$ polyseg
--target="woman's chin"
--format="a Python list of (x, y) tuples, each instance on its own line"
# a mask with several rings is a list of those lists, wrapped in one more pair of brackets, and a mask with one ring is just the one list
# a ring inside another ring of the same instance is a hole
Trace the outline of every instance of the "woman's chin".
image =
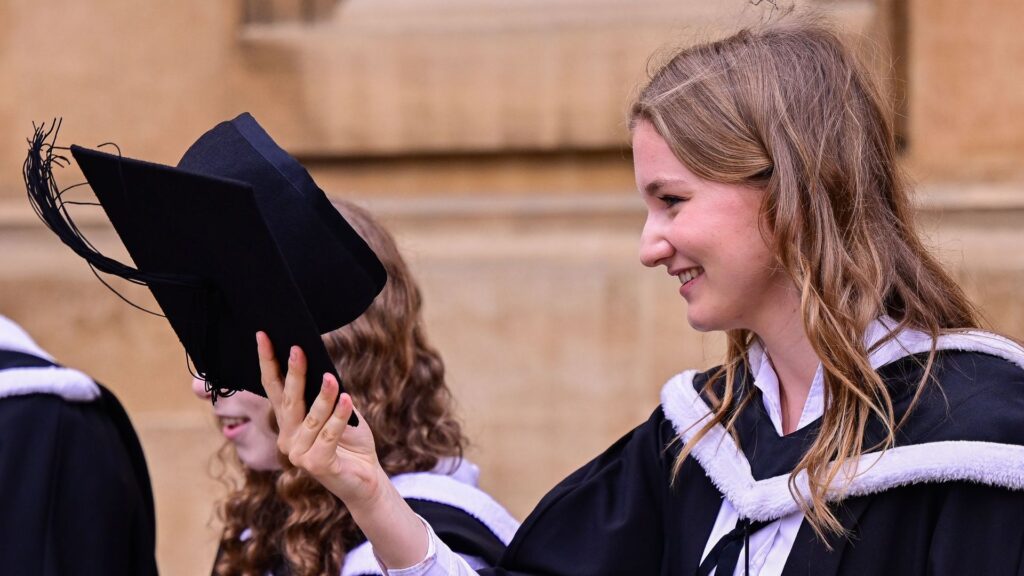
[(710, 332), (720, 329), (714, 321), (693, 312), (691, 308), (687, 313), (687, 320), (691, 328), (699, 332)]
[(260, 472), (273, 471), (281, 469), (281, 465), (276, 453), (272, 455), (262, 454), (250, 454), (243, 450), (238, 450), (238, 456), (243, 466), (251, 470)]

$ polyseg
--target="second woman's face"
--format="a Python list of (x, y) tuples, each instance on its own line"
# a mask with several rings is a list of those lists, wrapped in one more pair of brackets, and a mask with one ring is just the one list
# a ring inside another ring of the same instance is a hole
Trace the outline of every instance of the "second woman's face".
[(633, 132), (633, 152), (636, 183), (647, 207), (647, 217), (641, 239), (640, 259), (648, 267), (664, 266), (669, 274), (680, 279), (680, 294), (688, 303), (687, 314), (690, 325), (701, 331), (739, 329), (748, 329), (759, 333), (770, 328), (771, 318), (777, 315), (773, 308), (791, 305), (793, 289), (778, 268), (758, 227), (762, 192), (745, 186), (716, 183), (698, 178), (674, 155), (668, 145), (648, 121), (640, 121)]
[[(251, 469), (262, 471), (275, 470), (280, 468), (277, 444), (277, 435), (271, 426), (271, 406), (269, 400), (250, 392), (240, 391), (228, 397), (219, 397), (213, 409), (221, 427), (221, 432), (235, 447), (239, 458), (243, 465)], [(201, 399), (209, 402), (210, 394), (206, 392), (203, 380), (193, 379), (192, 385), (194, 393)]]

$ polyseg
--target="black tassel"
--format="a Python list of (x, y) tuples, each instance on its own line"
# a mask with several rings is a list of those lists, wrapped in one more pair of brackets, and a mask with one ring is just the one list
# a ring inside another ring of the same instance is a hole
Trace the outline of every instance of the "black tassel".
[[(204, 319), (200, 332), (201, 342), (196, 348), (202, 352), (205, 366), (213, 366), (215, 348), (214, 320), (216, 316), (212, 312), (214, 288), (198, 277), (176, 274), (166, 274), (145, 272), (104, 255), (95, 248), (77, 227), (67, 207), (73, 205), (99, 206), (96, 202), (74, 202), (63, 199), (65, 193), (86, 183), (79, 183), (60, 190), (53, 175), (53, 166), (63, 167), (69, 164), (68, 158), (54, 151), (69, 150), (55, 145), (62, 121), (56, 118), (47, 129), (45, 122), (34, 127), (34, 136), (28, 140), (28, 154), (23, 166), (23, 175), (29, 200), (38, 217), (65, 244), (86, 261), (98, 279), (118, 297), (139, 310), (158, 316), (164, 315), (139, 306), (124, 296), (100, 276), (99, 272), (117, 276), (137, 285), (154, 286), (170, 286), (194, 290), (197, 297), (197, 306), (202, 306), (202, 313), (195, 317)], [(193, 368), (186, 355), (188, 370), (193, 376), (204, 380), (214, 402), (219, 397), (229, 396), (235, 392), (219, 385), (216, 378)]]
[(66, 156), (55, 154), (55, 150), (66, 150), (55, 145), (61, 120), (56, 118), (48, 130), (45, 123), (35, 127), (35, 134), (29, 141), (29, 151), (23, 167), (23, 174), (29, 200), (37, 215), (49, 229), (77, 254), (84, 259), (96, 270), (123, 278), (133, 283), (150, 286), (155, 284), (200, 289), (205, 289), (205, 284), (201, 279), (172, 274), (147, 273), (108, 257), (98, 252), (79, 230), (67, 209), (68, 205), (86, 204), (97, 205), (93, 203), (64, 201), (63, 194), (86, 183), (82, 183), (60, 190), (53, 176), (53, 165), (66, 166), (69, 162)]

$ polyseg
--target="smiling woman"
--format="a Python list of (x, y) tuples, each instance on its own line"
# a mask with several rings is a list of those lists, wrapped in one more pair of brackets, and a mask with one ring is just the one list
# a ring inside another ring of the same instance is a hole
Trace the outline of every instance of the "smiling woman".
[[(1024, 556), (1024, 348), (1007, 338), (980, 330), (978, 315), (959, 287), (922, 245), (916, 233), (909, 191), (899, 171), (890, 111), (873, 81), (827, 23), (791, 14), (764, 25), (679, 51), (653, 74), (630, 110), (636, 182), (648, 210), (639, 250), (642, 262), (679, 278), (692, 328), (725, 332), (729, 342), (723, 365), (704, 372), (684, 371), (668, 381), (650, 418), (553, 489), (525, 521), (491, 575), (600, 575), (641, 574), (717, 576), (1023, 574)], [(258, 337), (262, 379), (281, 428), (279, 439), (292, 463), (307, 470), (345, 503), (392, 575), (473, 574), (408, 508), (374, 457), (372, 426), (347, 427), (353, 404), (328, 374), (308, 416), (300, 408), (307, 368), (302, 354), (294, 350), (283, 375), (265, 336)]]
[[(219, 398), (213, 410), (224, 436), (233, 446), (240, 462), (245, 468), (255, 471), (270, 471), (280, 469), (281, 465), (277, 445), (277, 433), (273, 426), (271, 406), (267, 399), (246, 391), (240, 391), (230, 396)], [(203, 402), (209, 402), (211, 394), (208, 390), (204, 381), (194, 377), (192, 384), (193, 391)]]
[[(426, 341), (420, 313), (421, 294), (390, 234), (363, 209), (349, 202), (335, 201), (336, 207), (376, 254), (388, 273), (388, 282), (366, 312), (353, 323), (323, 336), (330, 357), (362, 411), (364, 420), (377, 432), (376, 454), (388, 476), (402, 488), (402, 494), (414, 511), (438, 525), (451, 547), (470, 564), (479, 567), (493, 565), (518, 524), (499, 504), (477, 488), (477, 467), (461, 457), (466, 441), (454, 413), (441, 358)], [(345, 505), (302, 470), (295, 467), (278, 452), (278, 433), (268, 399), (243, 391), (218, 399), (213, 409), (219, 426), (242, 467), (244, 484), (229, 494), (219, 510), (225, 525), (214, 574), (358, 575), (380, 573), (376, 562)], [(202, 379), (191, 383), (197, 396), (207, 403), (211, 397)]]
[[(765, 316), (795, 311), (799, 305), (799, 294), (783, 275), (759, 230), (760, 210), (763, 194), (758, 188), (743, 184), (726, 184), (702, 179), (695, 175), (674, 155), (666, 142), (650, 122), (641, 119), (633, 129), (634, 166), (638, 189), (642, 191), (648, 210), (647, 221), (641, 238), (640, 259), (647, 267), (665, 266), (670, 276), (680, 277), (680, 293), (688, 304), (687, 310), (689, 325), (701, 331), (722, 330), (735, 325), (762, 326), (773, 321)], [(765, 306), (770, 301), (776, 306)]]

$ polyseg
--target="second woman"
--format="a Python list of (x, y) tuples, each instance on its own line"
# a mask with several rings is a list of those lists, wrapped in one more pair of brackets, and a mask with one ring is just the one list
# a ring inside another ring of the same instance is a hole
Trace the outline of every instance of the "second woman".
[[(446, 385), (441, 357), (427, 342), (422, 324), (420, 291), (390, 234), (365, 210), (349, 202), (335, 201), (336, 207), (372, 249), (387, 270), (388, 282), (367, 311), (351, 324), (323, 336), (329, 354), (374, 432), (378, 459), (413, 510), (429, 522), (451, 548), (475, 568), (494, 565), (519, 525), (510, 514), (487, 494), (477, 488), (477, 467), (462, 458), (467, 441), (455, 416), (451, 394)], [(380, 574), (375, 557), (344, 504), (305, 472), (291, 465), (277, 450), (277, 429), (268, 400), (244, 391), (218, 399), (214, 409), (223, 433), (233, 448), (242, 467), (244, 483), (228, 495), (218, 511), (225, 526), (213, 572), (217, 575), (250, 574), (267, 575)], [(210, 399), (203, 380), (194, 380), (193, 389), (204, 402)]]

